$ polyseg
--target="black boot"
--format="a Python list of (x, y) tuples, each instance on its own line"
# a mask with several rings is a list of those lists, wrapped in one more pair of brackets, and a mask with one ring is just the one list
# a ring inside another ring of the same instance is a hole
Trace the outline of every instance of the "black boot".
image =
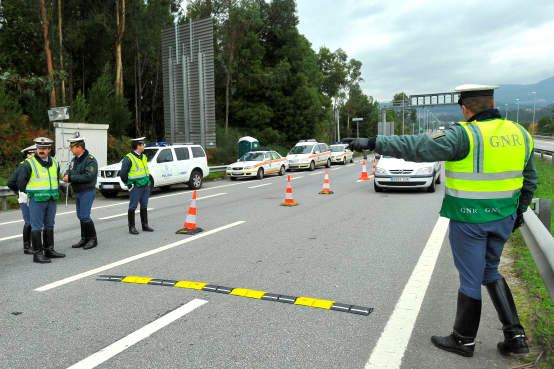
[(79, 248), (83, 247), (86, 243), (87, 241), (86, 230), (83, 222), (81, 220), (80, 225), (81, 233), (81, 237), (80, 241), (75, 244), (74, 244), (70, 247), (75, 248)]
[(33, 254), (32, 250), (31, 249), (31, 233), (32, 229), (30, 224), (25, 224), (23, 228), (23, 244), (24, 254)]
[(128, 221), (129, 233), (134, 235), (139, 234), (139, 233), (135, 227), (135, 210), (128, 210)]
[(145, 208), (141, 208), (140, 211), (140, 213), (142, 228), (143, 231), (151, 232), (155, 231), (148, 225), (148, 218), (147, 209)]
[(50, 258), (64, 258), (66, 255), (62, 253), (56, 252), (54, 249), (54, 230), (52, 229), (44, 229), (43, 231), (44, 235), (43, 237), (45, 241), (44, 246), (44, 255)]
[(82, 249), (86, 250), (91, 249), (97, 246), (98, 242), (97, 241), (97, 237), (94, 224), (91, 220), (91, 222), (84, 223), (85, 228), (86, 232), (85, 232), (87, 239), (85, 244)]
[(504, 277), (492, 283), (485, 284), (498, 314), (500, 320), (503, 325), (504, 341), (498, 343), (497, 348), (502, 355), (519, 354), (525, 354), (529, 352), (527, 341), (524, 330), (520, 323), (518, 316), (516, 307), (509, 287)]
[(456, 317), (452, 334), (444, 337), (436, 336), (432, 336), (431, 340), (434, 345), (439, 348), (466, 357), (472, 357), (475, 349), (475, 339), (480, 321), (481, 307), (482, 305), (481, 300), (477, 300), (458, 292), (457, 308)]
[(43, 254), (42, 233), (42, 231), (38, 230), (40, 231), (32, 231), (31, 234), (32, 246), (33, 258), (33, 262), (38, 263), (50, 263), (51, 261), (48, 257)]

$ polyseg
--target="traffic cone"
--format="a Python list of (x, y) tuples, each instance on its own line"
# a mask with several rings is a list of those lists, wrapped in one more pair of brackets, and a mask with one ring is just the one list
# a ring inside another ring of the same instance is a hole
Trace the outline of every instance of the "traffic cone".
[(358, 179), (359, 181), (363, 181), (370, 180), (370, 179), (368, 175), (366, 161), (365, 159), (363, 160), (362, 161), (362, 172), (359, 178)]
[(196, 209), (197, 191), (194, 189), (191, 202), (184, 224), (182, 228), (176, 231), (176, 234), (182, 234), (193, 235), (199, 233), (203, 231), (203, 228), (197, 227), (196, 220)]
[(330, 185), (330, 183), (328, 171), (326, 168), (325, 172), (322, 190), (319, 193), (319, 194), (328, 195), (335, 193), (331, 190)]
[(376, 173), (376, 160), (377, 159), (373, 158), (372, 170), (372, 174), (375, 175)]
[(293, 192), (291, 184), (291, 179), (290, 174), (288, 177), (286, 190), (285, 197), (284, 201), (279, 205), (283, 206), (287, 206), (289, 207), (296, 206), (299, 204), (294, 200), (293, 196)]

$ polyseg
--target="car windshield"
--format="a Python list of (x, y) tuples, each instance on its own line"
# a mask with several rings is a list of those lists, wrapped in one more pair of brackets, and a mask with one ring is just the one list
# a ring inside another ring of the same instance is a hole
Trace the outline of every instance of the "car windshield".
[(306, 154), (311, 153), (313, 146), (314, 145), (300, 145), (294, 147), (290, 150), (289, 154)]
[(262, 161), (264, 158), (264, 153), (258, 152), (251, 152), (247, 153), (240, 158), (239, 161)]
[(147, 161), (150, 162), (158, 151), (160, 149), (154, 148), (146, 148), (143, 153), (147, 157)]
[(343, 145), (339, 146), (330, 146), (331, 150), (331, 152), (341, 152), (345, 151), (345, 146), (341, 146)]

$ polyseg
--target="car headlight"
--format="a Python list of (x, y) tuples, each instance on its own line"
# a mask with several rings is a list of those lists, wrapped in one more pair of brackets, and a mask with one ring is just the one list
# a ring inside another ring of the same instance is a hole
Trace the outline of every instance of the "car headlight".
[(433, 173), (434, 169), (433, 167), (424, 167), (417, 170), (416, 174), (421, 175), (431, 175)]
[(387, 174), (387, 170), (383, 169), (384, 168), (377, 167), (376, 170), (376, 174)]

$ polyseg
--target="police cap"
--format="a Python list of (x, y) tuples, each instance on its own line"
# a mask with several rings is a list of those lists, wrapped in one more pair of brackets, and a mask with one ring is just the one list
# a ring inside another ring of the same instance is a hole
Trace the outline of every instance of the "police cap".
[(464, 98), (483, 96), (494, 96), (494, 90), (499, 86), (494, 86), (474, 84), (464, 84), (456, 87), (454, 90), (460, 93), (459, 97), (458, 104), (461, 105)]
[(79, 132), (76, 132), (73, 137), (69, 138), (68, 141), (71, 147), (72, 146), (76, 144), (83, 143), (84, 143), (85, 140), (84, 137), (81, 137)]
[(46, 137), (38, 137), (33, 140), (33, 141), (36, 145), (37, 148), (49, 148), (52, 146), (53, 142), (52, 140)]
[(28, 153), (35, 152), (36, 150), (36, 145), (32, 145), (30, 146), (29, 146), (21, 150), (21, 153), (27, 154)]
[(140, 138), (135, 138), (131, 139), (132, 144), (133, 142), (139, 144), (144, 144), (144, 142), (146, 138), (147, 137), (138, 137)]

